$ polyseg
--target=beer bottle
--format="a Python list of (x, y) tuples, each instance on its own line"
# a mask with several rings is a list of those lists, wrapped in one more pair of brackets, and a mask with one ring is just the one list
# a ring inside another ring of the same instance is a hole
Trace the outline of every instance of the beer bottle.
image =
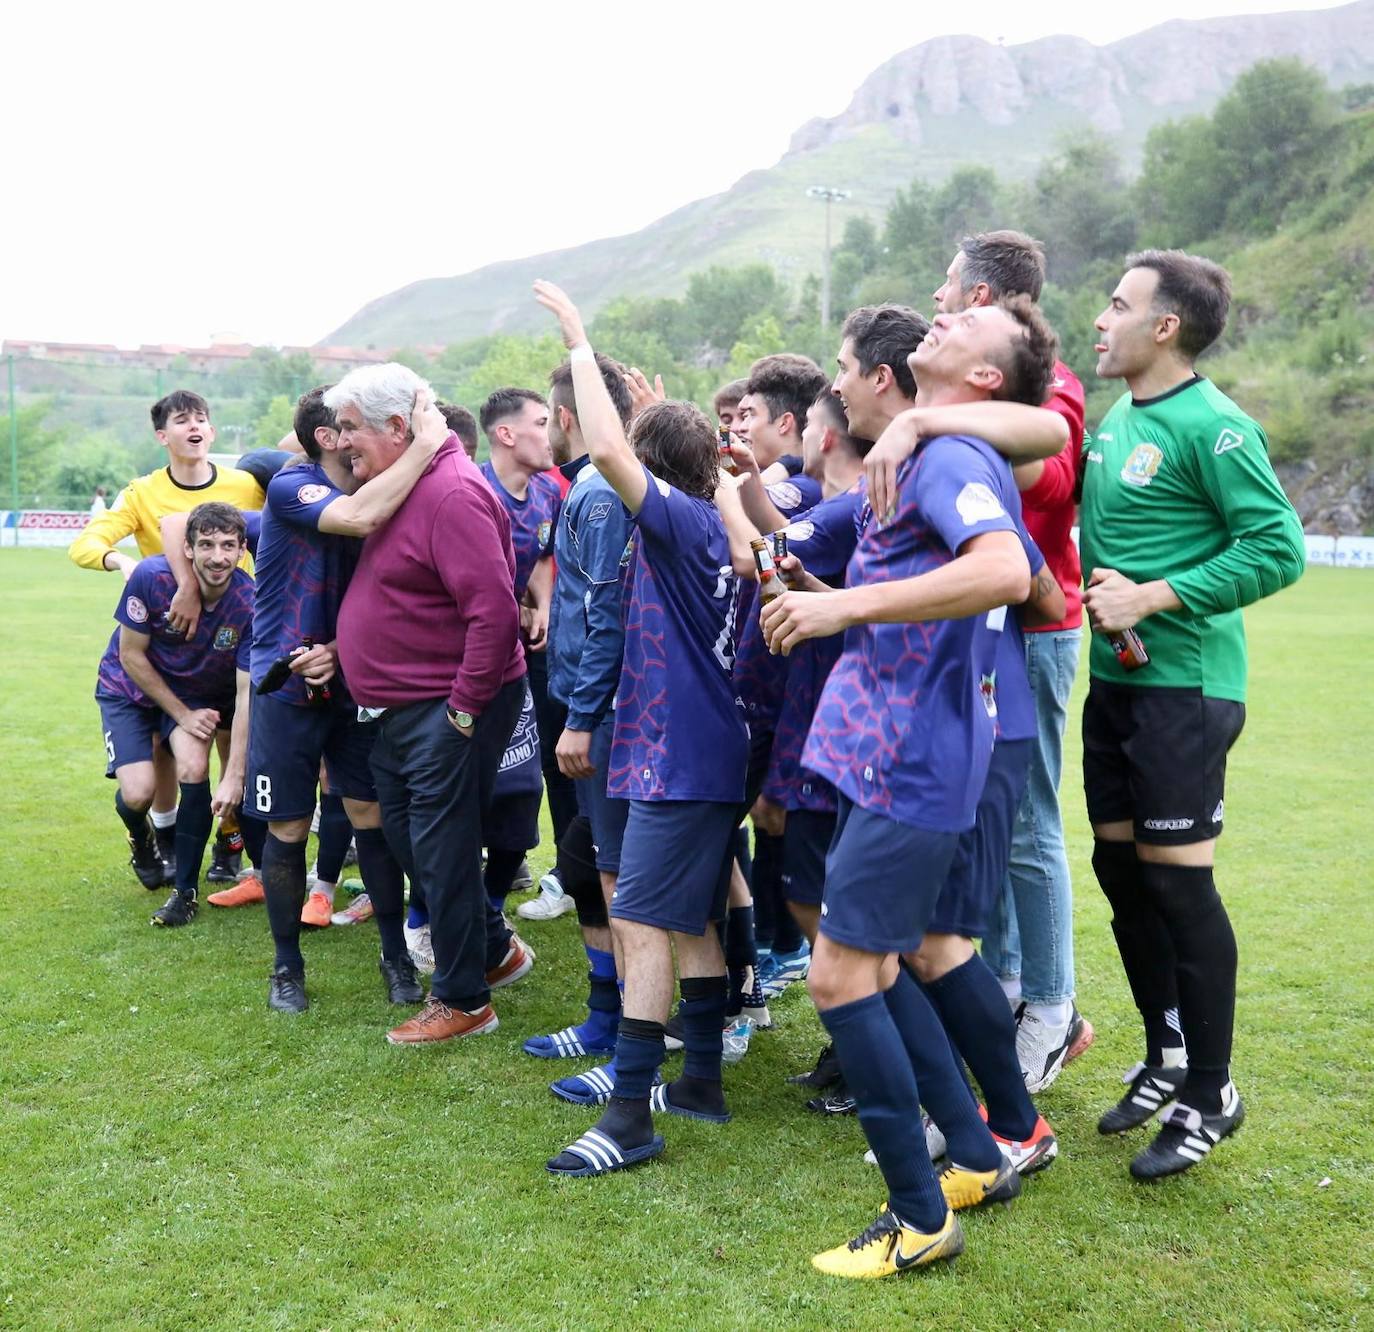
[[(317, 684), (305, 681), (306, 698), (308, 706), (322, 706), (332, 700), (332, 692), (328, 682)], [(316, 645), (314, 639), (306, 636), (302, 641), (302, 648), (308, 651)]]
[(1131, 628), (1108, 635), (1108, 641), (1124, 670), (1129, 671), (1138, 670), (1149, 663), (1150, 658), (1139, 635)]
[(772, 550), (772, 557), (779, 576), (786, 588), (794, 589), (796, 585), (791, 574), (782, 568), (782, 561), (788, 557), (789, 551), (787, 532), (785, 528), (771, 534)]
[(738, 468), (731, 455), (730, 430), (723, 425), (718, 428), (718, 454), (720, 467), (731, 475), (738, 475)]
[(787, 589), (774, 564), (767, 538), (757, 537), (751, 540), (751, 549), (758, 573), (759, 595), (760, 608), (784, 593)]

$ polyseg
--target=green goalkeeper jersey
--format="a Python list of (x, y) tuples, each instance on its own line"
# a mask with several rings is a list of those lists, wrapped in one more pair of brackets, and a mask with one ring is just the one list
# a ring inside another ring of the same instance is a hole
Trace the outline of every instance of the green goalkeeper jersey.
[(1094, 568), (1113, 569), (1138, 583), (1166, 579), (1184, 608), (1152, 615), (1136, 626), (1151, 660), (1145, 667), (1127, 673), (1102, 635), (1093, 635), (1089, 669), (1095, 679), (1139, 687), (1200, 688), (1204, 696), (1245, 701), (1246, 649), (1241, 608), (1296, 581), (1305, 566), (1305, 545), (1301, 524), (1271, 468), (1264, 431), (1209, 381), (1199, 376), (1156, 398), (1137, 402), (1127, 393), (1114, 404), (1095, 433), (1085, 439), (1080, 543), (1085, 579)]

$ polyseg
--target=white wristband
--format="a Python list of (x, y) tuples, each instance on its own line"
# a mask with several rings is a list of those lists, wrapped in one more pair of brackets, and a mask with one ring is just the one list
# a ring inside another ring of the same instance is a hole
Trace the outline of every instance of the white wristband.
[(595, 355), (589, 343), (583, 342), (569, 350), (569, 363), (590, 362), (595, 363)]

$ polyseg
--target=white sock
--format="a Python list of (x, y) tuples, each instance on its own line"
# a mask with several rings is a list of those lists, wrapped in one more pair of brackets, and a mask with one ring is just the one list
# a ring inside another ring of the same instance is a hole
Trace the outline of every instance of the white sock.
[(177, 815), (177, 810), (175, 806), (171, 809), (164, 811), (154, 809), (150, 811), (150, 818), (155, 828), (164, 829), (175, 826)]
[(1186, 1048), (1181, 1046), (1163, 1046), (1162, 1051), (1162, 1067), (1167, 1068), (1187, 1068), (1187, 1061)]
[(1062, 1028), (1069, 1026), (1072, 1015), (1072, 1001), (1066, 1000), (1056, 1004), (1044, 1004), (1028, 1003), (1027, 1012), (1049, 1027)]
[(1013, 977), (999, 977), (999, 984), (1010, 1004), (1014, 1007), (1019, 1003), (1022, 992), (1022, 986), (1020, 976)]
[(310, 890), (312, 895), (318, 893), (326, 896), (331, 906), (333, 905), (336, 885), (316, 879)]

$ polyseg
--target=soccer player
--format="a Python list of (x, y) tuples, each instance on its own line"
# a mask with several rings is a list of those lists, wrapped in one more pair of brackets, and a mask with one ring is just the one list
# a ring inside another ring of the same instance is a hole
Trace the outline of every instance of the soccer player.
[(713, 398), (713, 406), (719, 425), (729, 431), (733, 431), (740, 403), (746, 390), (747, 378), (734, 380), (720, 387)]
[(384, 480), (399, 468), (418, 469), (419, 477), (391, 519), (367, 539), (339, 613), (339, 653), (343, 671), (376, 736), (370, 757), (387, 841), (426, 900), (436, 965), (429, 998), (421, 1011), (386, 1034), (390, 1044), (429, 1044), (492, 1032), (499, 1025), (489, 992), (526, 976), (534, 960), (484, 893), (481, 871), (482, 821), (490, 805), (495, 779), (527, 696), (508, 513), (435, 410), (443, 441), (432, 457), (409, 458), (426, 429), (428, 386), (407, 368), (395, 363), (352, 371), (325, 395), (325, 406), (335, 412), (342, 446), (354, 451), (353, 474), (361, 480)]
[(478, 422), (469, 410), (459, 405), (439, 403), (438, 407), (449, 427), (458, 437), (463, 449), (471, 460), (476, 461), (479, 442)]
[[(1082, 510), (1082, 566), (1090, 571), (1083, 601), (1092, 625), (1089, 692), (1083, 715), (1084, 789), (1094, 835), (1093, 868), (1113, 911), (1112, 925), (1131, 990), (1145, 1025), (1145, 1059), (1126, 1075), (1130, 1090), (1098, 1123), (1102, 1133), (1123, 1132), (1170, 1103), (1157, 1136), (1131, 1163), (1131, 1174), (1143, 1181), (1188, 1170), (1240, 1125), (1245, 1110), (1229, 1073), (1235, 1002), (1236, 942), (1212, 873), (1216, 842), (1222, 830), (1226, 756), (1245, 723), (1246, 652), (1241, 608), (1296, 581), (1305, 565), (1301, 524), (1273, 473), (1262, 428), (1194, 368), (1196, 360), (1223, 332), (1229, 307), (1230, 278), (1218, 264), (1177, 251), (1150, 250), (1134, 255), (1099, 319), (1098, 377), (1124, 379), (1128, 388), (1085, 444)], [(1143, 654), (1121, 636), (1138, 628)]]
[(555, 748), (564, 720), (561, 709), (549, 697), (548, 633), (554, 578), (553, 540), (563, 499), (558, 484), (548, 473), (554, 464), (550, 441), (550, 407), (541, 394), (528, 389), (508, 388), (496, 391), (484, 402), (479, 419), (492, 451), (480, 470), (508, 511), (516, 563), (515, 595), (521, 606), (522, 639), (541, 746), (541, 768), (548, 797), (555, 846), (578, 810), (571, 781), (559, 771)]
[[(972, 827), (992, 748), (992, 720), (982, 700), (974, 657), (977, 616), (1025, 598), (1030, 568), (1013, 520), (996, 494), (1007, 463), (982, 440), (948, 435), (929, 442), (900, 470), (892, 515), (871, 511), (841, 591), (785, 593), (763, 611), (770, 646), (785, 652), (802, 639), (847, 631), (844, 651), (828, 680), (803, 754), (802, 765), (833, 782), (840, 794), (836, 836), (829, 851), (818, 941), (808, 982), (889, 1189), (887, 1208), (861, 1236), (812, 1260), (821, 1271), (848, 1277), (880, 1276), (952, 1256), (964, 1247), (954, 1209), (1016, 1196), (1020, 1181), (978, 1115), (936, 1014), (922, 991), (898, 965), (898, 954), (914, 955), (951, 864), (960, 833)], [(1056, 341), (1036, 309), (1024, 301), (938, 318), (921, 346), (933, 369), (921, 392), (932, 406), (970, 380), (1012, 402), (1039, 404), (1051, 377)], [(937, 1179), (924, 1151), (911, 1151), (911, 1128), (922, 1100), (948, 1136), (950, 1163)], [(890, 363), (873, 366), (848, 323), (840, 360), (886, 387)], [(908, 875), (874, 878), (874, 864), (910, 865)], [(895, 313), (880, 322), (897, 328), (905, 320)]]
[[(168, 466), (128, 482), (107, 511), (95, 515), (69, 547), (69, 556), (79, 567), (121, 572), (126, 581), (138, 562), (116, 548), (127, 536), (134, 536), (141, 558), (163, 552), (159, 521), (164, 514), (188, 511), (205, 501), (222, 501), (242, 510), (261, 509), (264, 489), (246, 472), (220, 470), (207, 458), (216, 437), (205, 398), (186, 390), (177, 390), (156, 401), (150, 412), (155, 437), (168, 454)], [(153, 753), (157, 785), (150, 813), (170, 882), (175, 872), (176, 779), (174, 761), (159, 748)], [(237, 853), (226, 828), (217, 839), (211, 869), (213, 878), (234, 878), (230, 858)], [(174, 623), (187, 607), (180, 591), (171, 608)], [(245, 567), (251, 572), (252, 561), (245, 559)]]
[[(559, 1058), (614, 1052), (621, 1010), (618, 971), (608, 912), (616, 887), (628, 802), (607, 795), (607, 770), (615, 722), (614, 699), (621, 672), (624, 643), (624, 573), (629, 561), (633, 524), (618, 494), (589, 457), (570, 362), (564, 362), (550, 374), (550, 440), (554, 457), (570, 487), (559, 513), (555, 539), (557, 574), (549, 634), (550, 695), (566, 712), (566, 723), (555, 744), (559, 766), (574, 782), (580, 817), (560, 841), (559, 861), (585, 859), (574, 844), (589, 836), (597, 881), (593, 892), (585, 877), (559, 875), (575, 904), (589, 967), (588, 1017), (557, 1032), (530, 1038), (522, 1047), (534, 1057)], [(615, 1084), (614, 1062), (554, 1081), (550, 1090), (561, 1099), (580, 1104), (604, 1104)], [(622, 365), (600, 355), (595, 362), (616, 417), (627, 429), (634, 404)]]
[[(728, 991), (723, 954), (712, 921), (723, 915), (733, 859), (732, 842), (747, 753), (747, 730), (729, 678), (738, 585), (724, 528), (711, 497), (718, 486), (717, 433), (695, 406), (658, 402), (638, 415), (628, 444), (575, 307), (558, 287), (539, 281), (535, 296), (557, 316), (570, 360), (580, 419), (592, 461), (614, 488), (635, 522), (635, 547), (628, 578), (624, 660), (617, 695), (607, 793), (630, 801), (617, 887), (610, 913), (624, 958), (624, 1004), (615, 1053), (616, 1087), (598, 1123), (547, 1164), (557, 1174), (598, 1175), (648, 1159), (661, 1153), (664, 1139), (653, 1131), (652, 1109), (722, 1123), (729, 1118), (721, 1086), (722, 1030)], [(682, 1074), (671, 1085), (653, 1085), (664, 1054), (664, 1026), (671, 1004), (674, 949), (681, 983), (685, 1061)]]
[[(1025, 623), (1026, 667), (1035, 706), (1026, 788), (1012, 832), (1009, 870), (983, 951), (1017, 1012), (1017, 1049), (1027, 1089), (1035, 1093), (1049, 1087), (1068, 1060), (1079, 1056), (1092, 1042), (1093, 1030), (1074, 1007), (1072, 889), (1058, 795), (1068, 703), (1079, 658), (1081, 627), (1081, 566), (1073, 536), (1077, 470), (1083, 437), (1084, 397), (1080, 381), (1059, 361), (1045, 406), (1063, 417), (1070, 434), (1064, 449), (1050, 458), (1023, 463), (1014, 468), (1026, 529), (1045, 559), (1065, 598), (1066, 610), (1060, 621)], [(1045, 276), (1044, 247), (1031, 237), (1017, 231), (995, 231), (964, 238), (933, 298), (938, 312), (952, 314), (1018, 293), (1038, 301)]]
[[(391, 1003), (418, 1003), (423, 995), (403, 939), (403, 875), (383, 836), (369, 759), (375, 732), (360, 723), (346, 681), (339, 671), (336, 638), (339, 608), (359, 557), (363, 537), (379, 529), (399, 507), (449, 432), (433, 404), (416, 406), (416, 445), (396, 465), (364, 486), (352, 473), (351, 450), (342, 440), (322, 387), (303, 395), (296, 407), (295, 429), (309, 459), (278, 472), (269, 485), (258, 559), (258, 586), (252, 678), (260, 687), (277, 661), (290, 659), (289, 677), (279, 687), (254, 699), (248, 799), (255, 814), (268, 822), (261, 876), (275, 952), (267, 1004), (278, 1012), (297, 1013), (308, 1008), (304, 959), (299, 944), (307, 890), (306, 848), (323, 759), (332, 792), (342, 797), (354, 830), (360, 869), (381, 937), (380, 969)], [(248, 898), (232, 888), (216, 904), (241, 905)]]
[[(242, 795), (248, 720), (247, 667), (252, 640), (253, 580), (237, 566), (245, 551), (246, 528), (241, 514), (231, 506), (213, 501), (195, 507), (186, 524), (186, 553), (195, 571), (202, 610), (194, 635), (188, 636), (168, 624), (168, 612), (178, 584), (164, 556), (155, 555), (138, 562), (127, 579), (115, 617), (119, 625), (100, 664), (96, 694), (101, 710), (110, 775), (117, 779), (116, 809), (128, 830), (134, 869), (145, 886), (153, 889), (162, 881), (160, 861), (148, 815), (153, 796), (152, 737), (160, 736), (173, 756), (182, 800), (177, 829), (175, 890), (152, 918), (155, 926), (187, 925), (197, 913), (200, 867), (214, 814), (237, 805)], [(208, 754), (216, 732), (234, 719), (228, 759), (213, 801), (208, 783)]]

